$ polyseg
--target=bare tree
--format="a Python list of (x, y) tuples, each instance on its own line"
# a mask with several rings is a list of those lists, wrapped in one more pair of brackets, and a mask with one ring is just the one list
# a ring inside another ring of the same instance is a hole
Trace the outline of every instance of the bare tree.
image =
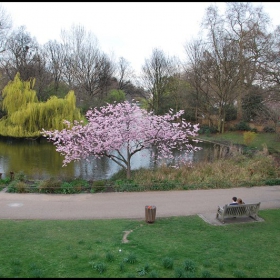
[(193, 93), (192, 104), (188, 103), (195, 112), (195, 117), (197, 121), (199, 117), (208, 120), (208, 125), (213, 127), (213, 123), (211, 118), (211, 114), (215, 105), (211, 97), (210, 90), (210, 84), (209, 73), (205, 61), (205, 57), (206, 51), (204, 42), (201, 39), (197, 39), (190, 42), (185, 45), (185, 49), (188, 59), (187, 63), (185, 67), (186, 77), (187, 81), (189, 82), (193, 89)]
[[(12, 26), (12, 21), (10, 16), (2, 6), (0, 6), (0, 64), (1, 66), (4, 64), (6, 47), (7, 47), (7, 40), (9, 36)], [(6, 84), (9, 79), (8, 80), (6, 76), (5, 69), (2, 67), (0, 67), (0, 74), (1, 72), (0, 79), (1, 83), (0, 84), (0, 89), (1, 91)]]
[[(226, 112), (226, 108), (234, 102), (237, 96), (237, 86), (239, 81), (238, 68), (238, 54), (235, 42), (227, 39), (227, 35), (224, 29), (224, 20), (218, 14), (218, 9), (214, 6), (210, 6), (207, 10), (206, 16), (203, 23), (207, 28), (208, 32), (206, 42), (198, 41), (186, 47), (187, 52), (192, 68), (192, 83), (197, 93), (202, 96), (204, 100), (201, 107), (205, 112), (209, 116), (213, 108), (217, 110), (218, 128), (218, 132), (224, 132), (224, 128)], [(201, 97), (197, 97), (197, 101), (201, 101)]]
[[(202, 27), (206, 32), (206, 37), (202, 41), (201, 39), (186, 46), (186, 51), (189, 59), (188, 64), (189, 77), (191, 78), (191, 82), (197, 94), (197, 101), (202, 112), (209, 114), (213, 108), (217, 110), (218, 124), (218, 131), (223, 133), (227, 107), (228, 109), (237, 103), (237, 119), (242, 120), (242, 100), (247, 93), (255, 84), (260, 82), (260, 71), (264, 58), (264, 54), (270, 43), (269, 36), (266, 30), (269, 19), (263, 11), (261, 7), (253, 7), (251, 3), (228, 2), (225, 15), (220, 15), (217, 6), (211, 5), (207, 8), (205, 16), (202, 21)], [(202, 101), (199, 95), (204, 97)]]
[(12, 22), (11, 17), (1, 5), (0, 7), (0, 54), (4, 52), (6, 49), (6, 41), (8, 37), (12, 27)]
[(34, 62), (34, 55), (38, 55), (38, 49), (39, 47), (35, 39), (31, 37), (31, 35), (27, 32), (25, 27), (21, 26), (16, 30), (12, 32), (7, 41), (7, 47), (4, 58), (2, 63), (10, 80), (13, 79), (17, 72), (19, 72), (22, 79), (25, 80), (35, 77), (35, 69), (34, 64), (36, 63), (36, 59)]
[(2, 70), (4, 74), (5, 85), (11, 80), (13, 80), (16, 74), (20, 72), (20, 77), (25, 81), (35, 78), (35, 86), (34, 88), (37, 92), (39, 99), (44, 95), (44, 90), (50, 81), (50, 78), (46, 70), (46, 64), (45, 57), (42, 51), (35, 38), (32, 38), (30, 34), (26, 30), (25, 26), (22, 26), (12, 32), (9, 37), (6, 44), (6, 50), (3, 55), (1, 63)]
[(163, 102), (163, 96), (168, 92), (169, 78), (178, 70), (176, 67), (175, 59), (167, 57), (162, 50), (157, 49), (153, 49), (150, 59), (146, 59), (143, 67), (142, 68), (142, 77), (143, 87), (148, 91), (150, 95), (150, 99), (148, 99), (148, 103), (150, 108), (155, 114), (159, 114), (161, 110), (161, 105)]
[(263, 12), (262, 6), (253, 7), (252, 3), (248, 2), (227, 2), (227, 6), (225, 20), (225, 29), (227, 33), (227, 39), (236, 43), (237, 51), (238, 49), (239, 79), (239, 89), (237, 99), (237, 119), (242, 120), (242, 99), (252, 87), (257, 80), (259, 80), (259, 73), (265, 50), (268, 46), (269, 42), (269, 35), (267, 32), (267, 28), (270, 20), (267, 14)]
[(121, 57), (120, 56), (118, 63), (116, 73), (118, 81), (118, 89), (123, 90), (126, 92), (126, 87), (134, 77), (134, 71), (131, 67), (130, 64), (125, 58)]
[(84, 97), (91, 98), (95, 97), (100, 98), (105, 94), (106, 96), (106, 90), (108, 85), (115, 70), (110, 60), (99, 48), (97, 38), (90, 32), (86, 32), (83, 26), (77, 26), (73, 25), (70, 31), (62, 30), (61, 34), (63, 42), (62, 46), (64, 54), (63, 67), (63, 77), (70, 87), (74, 89), (77, 96), (80, 99)]
[(43, 46), (44, 52), (46, 59), (46, 67), (51, 76), (52, 82), (53, 84), (54, 94), (57, 95), (59, 94), (59, 89), (62, 82), (62, 78), (64, 65), (63, 66), (64, 60), (64, 55), (62, 45), (56, 41), (49, 41)]
[(270, 36), (271, 42), (270, 47), (266, 48), (265, 54), (265, 58), (261, 66), (262, 66), (261, 73), (262, 77), (263, 87), (268, 91), (268, 95), (266, 97), (267, 101), (272, 101), (270, 102), (276, 101), (276, 102), (280, 101), (280, 58), (279, 60), (280, 54), (280, 26), (277, 26)]

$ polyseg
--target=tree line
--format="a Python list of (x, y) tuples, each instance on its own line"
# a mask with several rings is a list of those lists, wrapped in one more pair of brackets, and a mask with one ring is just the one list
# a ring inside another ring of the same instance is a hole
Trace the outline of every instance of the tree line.
[[(215, 126), (218, 132), (224, 132), (226, 122), (232, 120), (262, 122), (273, 121), (276, 127), (279, 119), (279, 79), (280, 26), (273, 27), (269, 17), (263, 10), (262, 5), (254, 6), (249, 2), (227, 2), (225, 11), (222, 15), (214, 4), (209, 5), (201, 22), (201, 31), (196, 38), (185, 43), (186, 60), (182, 61), (175, 56), (167, 56), (162, 49), (154, 48), (151, 52), (151, 56), (144, 61), (140, 75), (136, 76), (129, 62), (123, 57), (116, 60), (102, 51), (94, 34), (79, 25), (73, 25), (70, 30), (61, 30), (61, 41), (52, 40), (41, 46), (29, 33), (24, 26), (13, 31), (12, 22), (6, 11), (0, 7), (0, 86), (3, 105), (3, 90), (8, 83), (13, 81), (18, 72), (23, 81), (35, 80), (34, 89), (40, 102), (45, 102), (51, 97), (63, 98), (72, 90), (75, 94), (77, 107), (84, 113), (90, 108), (102, 106), (107, 103), (136, 99), (145, 108), (157, 115), (164, 115), (171, 108), (176, 112), (184, 110), (184, 118), (192, 122), (207, 121), (209, 127)], [(8, 112), (2, 104), (1, 117), (7, 116)]]

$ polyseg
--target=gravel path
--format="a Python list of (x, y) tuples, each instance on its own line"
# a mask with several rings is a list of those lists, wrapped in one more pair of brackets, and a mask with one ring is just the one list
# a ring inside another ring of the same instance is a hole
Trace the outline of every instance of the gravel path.
[(145, 219), (145, 205), (156, 205), (156, 218), (164, 217), (198, 215), (202, 217), (209, 217), (214, 218), (218, 205), (224, 205), (231, 202), (233, 196), (241, 197), (246, 203), (252, 203), (261, 202), (260, 209), (276, 208), (280, 208), (280, 186), (261, 186), (259, 187), (250, 187), (226, 189), (196, 190), (174, 191), (134, 192), (118, 192), (106, 193), (84, 194), (70, 194), (66, 195), (58, 194), (21, 194), (0, 192), (0, 219), (33, 219), (48, 220), (107, 219), (129, 218), (136, 219)]

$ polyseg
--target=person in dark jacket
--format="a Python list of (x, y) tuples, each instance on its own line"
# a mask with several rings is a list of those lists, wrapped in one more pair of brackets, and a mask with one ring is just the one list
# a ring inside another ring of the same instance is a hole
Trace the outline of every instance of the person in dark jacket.
[(238, 204), (237, 199), (237, 197), (233, 197), (232, 200), (232, 202), (228, 205), (237, 205)]

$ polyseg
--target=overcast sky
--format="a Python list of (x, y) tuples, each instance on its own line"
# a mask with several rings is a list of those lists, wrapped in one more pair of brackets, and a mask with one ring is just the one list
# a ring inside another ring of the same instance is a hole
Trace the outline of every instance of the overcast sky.
[[(39, 44), (43, 44), (50, 40), (56, 40), (60, 41), (60, 34), (62, 29), (69, 30), (73, 24), (83, 26), (86, 30), (91, 32), (96, 36), (101, 50), (109, 55), (113, 53), (116, 58), (123, 57), (130, 62), (132, 67), (139, 73), (146, 59), (150, 57), (154, 48), (159, 48), (167, 55), (176, 56), (182, 60), (186, 59), (184, 48), (185, 43), (197, 37), (201, 21), (205, 13), (206, 8), (213, 2), (34, 2), (0, 2), (0, 4), (12, 18), (13, 26), (14, 29), (20, 26), (24, 25), (31, 36), (36, 38)], [(270, 16), (273, 26), (280, 25), (280, 2), (251, 2), (255, 5), (262, 5), (266, 13)], [(224, 11), (225, 6), (225, 2), (217, 2), (220, 12)]]

